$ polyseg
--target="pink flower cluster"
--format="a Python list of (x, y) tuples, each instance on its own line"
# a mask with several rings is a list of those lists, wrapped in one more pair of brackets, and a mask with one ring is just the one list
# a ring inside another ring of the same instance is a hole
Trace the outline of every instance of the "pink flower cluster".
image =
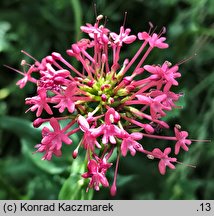
[[(63, 144), (72, 145), (71, 135), (82, 130), (82, 139), (73, 152), (73, 157), (77, 158), (80, 146), (85, 149), (87, 160), (87, 170), (81, 176), (89, 181), (88, 189), (92, 188), (98, 191), (100, 186), (109, 187), (112, 195), (116, 195), (116, 185), (119, 161), (121, 157), (125, 157), (129, 152), (133, 157), (137, 152), (151, 159), (157, 159), (159, 171), (163, 176), (166, 172), (166, 168), (175, 169), (176, 157), (169, 156), (173, 148), (175, 156), (182, 150), (187, 151), (191, 142), (186, 131), (182, 131), (179, 125), (174, 125), (174, 132), (172, 136), (161, 136), (156, 133), (158, 128), (169, 130), (169, 126), (162, 118), (175, 108), (180, 108), (175, 104), (183, 94), (173, 92), (173, 86), (178, 86), (178, 79), (181, 75), (178, 65), (173, 65), (167, 61), (160, 65), (143, 64), (153, 49), (164, 49), (168, 48), (164, 35), (165, 29), (164, 27), (159, 34), (152, 32), (152, 28), (147, 32), (140, 32), (136, 35), (132, 34), (130, 29), (121, 25), (119, 34), (112, 32), (105, 26), (100, 24), (103, 16), (98, 16), (94, 25), (87, 24), (80, 29), (90, 37), (84, 38), (72, 45), (67, 51), (67, 55), (79, 63), (79, 70), (59, 54), (55, 52), (39, 61), (23, 51), (35, 61), (31, 66), (23, 60), (22, 65), (29, 68), (23, 72), (15, 70), (24, 77), (16, 83), (21, 89), (29, 82), (37, 84), (37, 90), (35, 96), (26, 99), (26, 104), (30, 105), (29, 111), (36, 112), (36, 118), (33, 124), (37, 128), (45, 122), (49, 122), (53, 130), (43, 127), (41, 143), (36, 145), (36, 151), (44, 153), (43, 160), (51, 160), (53, 155), (58, 157), (62, 155), (61, 149)], [(143, 144), (148, 138), (170, 140), (175, 144), (163, 149), (151, 147), (150, 151), (145, 149)], [(121, 51), (123, 47), (138, 41), (140, 45), (138, 50), (132, 58), (121, 60)], [(111, 169), (115, 170), (114, 178), (110, 185), (107, 173)], [(116, 162), (110, 163), (111, 157), (116, 150), (117, 156)], [(60, 127), (60, 122), (65, 120), (70, 122), (64, 128)], [(41, 117), (45, 112), (46, 118)]]

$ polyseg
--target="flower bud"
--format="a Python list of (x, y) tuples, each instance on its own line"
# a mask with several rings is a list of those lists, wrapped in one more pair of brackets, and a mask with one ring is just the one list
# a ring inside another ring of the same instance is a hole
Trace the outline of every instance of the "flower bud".
[(103, 33), (102, 38), (103, 43), (107, 44), (109, 42), (109, 38), (107, 37), (108, 36), (104, 34)]
[(69, 49), (65, 51), (67, 52), (66, 53), (70, 56), (75, 56), (74, 52), (72, 51), (74, 50)]
[(48, 56), (45, 58), (47, 62), (52, 64), (54, 61), (53, 57), (52, 56)]
[(139, 75), (140, 74), (146, 69), (143, 68), (137, 68), (134, 72), (134, 73)]
[(34, 120), (33, 125), (33, 127), (37, 128), (41, 126), (43, 122), (44, 124), (45, 120), (41, 118), (36, 118), (38, 119)]
[(101, 97), (102, 101), (105, 102), (106, 102), (107, 98), (108, 97), (104, 94), (102, 94)]
[(132, 77), (130, 76), (126, 76), (128, 77), (124, 77), (123, 82), (124, 80), (125, 85), (129, 85), (131, 83), (132, 79)]
[(104, 64), (105, 63), (107, 59), (105, 54), (102, 54), (102, 63)]
[(112, 104), (113, 102), (114, 104), (114, 100), (111, 96), (108, 100), (108, 103)]
[(117, 123), (120, 119), (120, 115), (116, 110), (115, 112), (114, 119), (115, 123)]
[(115, 196), (117, 191), (116, 184), (113, 184), (110, 190), (110, 192), (111, 196)]
[(72, 49), (75, 54), (79, 54), (80, 52), (80, 51), (79, 47), (75, 44), (73, 44), (72, 47)]
[(126, 96), (127, 95), (129, 91), (127, 89), (123, 88), (124, 89), (120, 89), (117, 91), (117, 95), (120, 96)]
[(95, 81), (91, 80), (87, 82), (87, 85), (90, 87), (92, 87), (94, 83), (94, 82)]
[(144, 126), (144, 130), (147, 132), (145, 133), (152, 134), (154, 133), (154, 128), (149, 124), (144, 124), (145, 128)]
[(78, 147), (73, 151), (72, 156), (74, 160), (78, 155), (78, 151), (79, 147)]
[(53, 53), (51, 54), (54, 60), (55, 59), (56, 60), (60, 60), (62, 58), (60, 53), (55, 52), (51, 52)]
[(130, 61), (126, 58), (124, 61), (123, 65), (125, 65), (126, 66), (129, 62)]

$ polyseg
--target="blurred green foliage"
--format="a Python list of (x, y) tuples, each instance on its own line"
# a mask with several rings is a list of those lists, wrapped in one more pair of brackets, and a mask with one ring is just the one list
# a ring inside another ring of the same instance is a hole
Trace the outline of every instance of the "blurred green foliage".
[[(175, 63), (187, 58), (193, 57), (180, 66), (180, 70), (183, 76), (180, 80), (180, 86), (175, 90), (184, 92), (185, 96), (179, 104), (184, 106), (182, 110), (177, 110), (167, 119), (171, 126), (177, 123), (190, 132), (190, 137), (196, 139), (213, 139), (214, 127), (214, 74), (213, 63), (214, 49), (213, 45), (214, 31), (214, 0), (116, 0), (112, 1), (102, 0), (93, 1), (69, 0), (55, 0), (51, 1), (43, 0), (34, 1), (30, 0), (1, 0), (0, 5), (0, 135), (0, 199), (93, 199), (111, 199), (108, 190), (103, 188), (100, 192), (84, 194), (87, 183), (80, 179), (80, 174), (84, 172), (83, 157), (74, 162), (71, 155), (75, 145), (79, 142), (78, 135), (74, 136), (74, 146), (63, 146), (63, 157), (54, 159), (50, 162), (40, 160), (41, 155), (33, 154), (35, 144), (39, 143), (41, 129), (36, 130), (30, 125), (34, 117), (31, 113), (24, 114), (27, 108), (24, 104), (25, 97), (33, 95), (34, 87), (30, 84), (24, 90), (19, 90), (15, 83), (21, 76), (3, 67), (4, 63), (18, 69), (20, 62), (23, 58), (30, 60), (19, 52), (23, 49), (32, 54), (35, 58), (40, 59), (54, 51), (65, 53), (66, 48), (81, 37), (79, 26), (88, 22), (93, 22), (95, 18), (94, 7), (94, 1), (97, 6), (97, 14), (102, 13), (108, 17), (107, 26), (114, 31), (118, 31), (123, 22), (124, 11), (128, 12), (126, 26), (131, 28), (133, 32), (148, 30), (148, 22), (151, 21), (159, 30), (163, 26), (167, 26), (167, 38), (170, 48), (165, 51), (156, 50), (148, 59), (148, 63), (161, 63), (165, 60)], [(212, 143), (193, 143), (188, 153), (182, 153), (178, 159), (185, 164), (196, 164), (196, 169), (183, 165), (177, 165), (176, 170), (169, 170), (165, 176), (160, 176), (157, 169), (157, 161), (151, 161), (139, 154), (134, 157), (129, 156), (122, 158), (119, 166), (118, 187), (118, 192), (115, 199), (214, 199), (214, 147)], [(129, 58), (136, 51), (137, 47), (129, 50)], [(151, 141), (144, 139), (145, 145), (154, 145)], [(164, 146), (166, 142), (158, 142), (160, 146)], [(113, 171), (108, 176), (113, 177)], [(124, 57), (128, 52), (124, 52)]]

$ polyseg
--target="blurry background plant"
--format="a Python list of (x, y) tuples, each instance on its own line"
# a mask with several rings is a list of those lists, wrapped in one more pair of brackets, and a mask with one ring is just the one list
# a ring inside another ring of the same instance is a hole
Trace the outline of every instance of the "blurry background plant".
[[(71, 155), (73, 147), (65, 146), (63, 158), (55, 158), (50, 162), (40, 160), (41, 154), (32, 154), (34, 147), (40, 140), (40, 129), (36, 130), (31, 126), (32, 113), (25, 114), (26, 107), (24, 103), (25, 97), (33, 95), (34, 87), (29, 85), (20, 92), (15, 84), (18, 79), (17, 74), (3, 67), (3, 63), (17, 68), (23, 58), (30, 61), (19, 52), (23, 49), (30, 53), (39, 60), (53, 51), (65, 54), (65, 49), (81, 37), (79, 27), (87, 22), (91, 23), (95, 20), (93, 1), (68, 0), (39, 1), (17, 0), (1, 0), (0, 7), (0, 138), (0, 199), (92, 199), (110, 199), (109, 191), (103, 188), (100, 192), (84, 194), (86, 187), (80, 179), (80, 173), (84, 173), (84, 168), (81, 164), (81, 157), (77, 161), (72, 159)], [(185, 92), (185, 97), (178, 103), (184, 107), (182, 110), (176, 110), (167, 119), (170, 125), (181, 124), (184, 130), (188, 130), (191, 138), (198, 139), (213, 139), (214, 125), (214, 73), (213, 64), (214, 49), (213, 45), (214, 31), (214, 0), (132, 0), (128, 1), (118, 0), (111, 1), (103, 0), (96, 0), (98, 14), (102, 13), (108, 17), (108, 27), (115, 31), (122, 25), (124, 12), (128, 10), (128, 16), (126, 26), (131, 28), (134, 33), (148, 29), (149, 20), (160, 29), (163, 25), (167, 27), (167, 41), (171, 48), (161, 52), (153, 52), (148, 61), (161, 64), (165, 60), (176, 63), (185, 58), (195, 56), (181, 66), (182, 77), (179, 91)], [(213, 199), (214, 195), (214, 148), (212, 143), (193, 143), (188, 153), (179, 155), (179, 161), (196, 165), (196, 169), (190, 168), (183, 165), (177, 165), (176, 171), (169, 170), (165, 176), (161, 176), (157, 170), (156, 164), (138, 154), (134, 158), (130, 156), (122, 159), (120, 165), (120, 174), (118, 178), (118, 184), (120, 188), (115, 199)], [(80, 138), (76, 136), (72, 138), (77, 144)], [(135, 52), (135, 46), (133, 50), (129, 50), (129, 57)], [(163, 146), (167, 143), (162, 141)]]

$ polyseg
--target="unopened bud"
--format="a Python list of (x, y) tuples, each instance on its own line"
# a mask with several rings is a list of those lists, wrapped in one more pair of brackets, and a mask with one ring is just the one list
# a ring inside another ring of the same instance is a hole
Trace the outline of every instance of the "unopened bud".
[(63, 77), (62, 78), (66, 77), (70, 75), (70, 72), (69, 71), (65, 69), (61, 69), (61, 70), (56, 71), (56, 75), (59, 76)]
[(61, 54), (56, 52), (52, 52), (52, 54), (51, 54), (53, 58), (53, 59), (60, 60), (61, 58)]
[(110, 192), (111, 196), (115, 196), (117, 191), (116, 185), (114, 184), (113, 184), (110, 190)]
[(147, 132), (145, 133), (152, 134), (154, 133), (154, 128), (150, 125), (148, 124), (144, 124), (144, 130)]
[(108, 97), (104, 94), (102, 94), (101, 97), (102, 101), (105, 102), (106, 102), (107, 98)]
[(102, 63), (104, 64), (106, 62), (106, 58), (107, 59), (105, 54), (102, 54)]
[(109, 84), (103, 84), (101, 87), (102, 92), (104, 89), (108, 89), (112, 86)]
[(41, 126), (43, 122), (44, 124), (45, 120), (41, 118), (37, 118), (37, 119), (33, 121), (33, 127), (37, 128)]
[(72, 45), (72, 51), (73, 49), (74, 53), (79, 54), (80, 52), (80, 51), (79, 47), (75, 44)]
[(72, 51), (74, 50), (68, 49), (70, 50), (66, 50), (66, 53), (70, 56), (75, 56), (74, 52)]
[(125, 85), (129, 85), (131, 83), (132, 79), (132, 77), (130, 76), (126, 76), (128, 77), (124, 77), (123, 82), (124, 80)]
[(132, 85), (128, 85), (125, 89), (128, 91), (126, 92), (133, 91), (135, 88), (135, 86), (131, 84)]
[(117, 91), (117, 95), (120, 96), (126, 96), (127, 95), (129, 91), (127, 89), (123, 88), (124, 89), (120, 89)]
[(78, 147), (73, 151), (72, 156), (74, 160), (78, 155)]
[(130, 61), (126, 58), (124, 61), (123, 65), (125, 65), (126, 66), (129, 62)]
[(55, 80), (55, 83), (59, 84), (63, 84), (65, 80), (65, 78), (63, 77), (57, 76), (59, 77), (55, 77), (54, 82)]
[(48, 56), (45, 58), (48, 63), (53, 63), (54, 61), (53, 57), (52, 56)]
[(115, 115), (114, 118), (116, 124), (120, 119), (120, 115), (116, 110), (115, 112)]
[(107, 44), (109, 41), (109, 39), (107, 35), (103, 34), (102, 37), (102, 41)]
[(112, 104), (113, 102), (114, 104), (114, 100), (111, 96), (108, 100), (108, 103)]
[(94, 82), (95, 81), (91, 80), (87, 82), (87, 85), (90, 87), (92, 87), (94, 83)]
[(137, 68), (134, 72), (134, 73), (139, 75), (140, 74), (144, 71), (144, 68)]

